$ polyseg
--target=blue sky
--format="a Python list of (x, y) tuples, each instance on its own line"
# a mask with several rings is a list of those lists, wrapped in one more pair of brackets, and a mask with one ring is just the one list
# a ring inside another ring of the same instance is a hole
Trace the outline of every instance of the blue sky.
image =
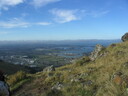
[(123, 34), (128, 31), (128, 0), (0, 0), (0, 40), (66, 40), (87, 39), (120, 39)]

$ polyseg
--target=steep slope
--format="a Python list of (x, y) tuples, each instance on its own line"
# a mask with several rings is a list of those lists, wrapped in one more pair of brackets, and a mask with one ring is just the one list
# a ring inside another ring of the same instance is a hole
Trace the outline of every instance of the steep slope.
[(54, 70), (47, 70), (31, 75), (29, 75), (29, 78), (31, 78), (31, 82), (23, 84), (21, 88), (19, 88), (19, 90), (15, 92), (14, 96), (128, 96), (128, 42), (124, 42), (117, 44), (113, 44), (97, 53), (97, 57), (95, 60), (91, 61), (89, 57), (84, 57), (77, 61), (73, 64), (68, 65), (57, 68), (56, 68), (55, 72)]

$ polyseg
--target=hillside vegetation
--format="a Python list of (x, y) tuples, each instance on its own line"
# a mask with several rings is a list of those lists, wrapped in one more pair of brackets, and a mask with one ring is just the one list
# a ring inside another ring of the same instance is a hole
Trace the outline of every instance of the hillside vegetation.
[[(13, 87), (20, 81), (20, 82), (26, 79), (27, 78), (29, 78), (29, 82), (23, 83), (18, 88), (16, 91), (13, 91), (13, 95), (16, 96), (128, 96), (128, 42), (123, 42), (118, 44), (113, 44), (103, 49), (97, 53), (97, 57), (93, 60), (92, 61), (90, 57), (86, 56), (78, 60), (72, 64), (71, 64), (56, 68), (50, 67), (41, 72), (39, 72), (35, 74), (27, 74), (27, 76), (21, 80), (20, 80), (15, 83), (11, 84), (11, 83), (8, 79), (9, 85), (10, 83), (12, 88)], [(13, 76), (9, 78), (13, 78)]]
[(29, 72), (33, 71), (33, 70), (27, 67), (19, 66), (21, 65), (16, 65), (5, 62), (1, 60), (0, 61), (0, 70), (4, 71), (5, 74), (9, 74), (7, 75), (13, 74), (19, 71), (20, 70), (27, 72)]

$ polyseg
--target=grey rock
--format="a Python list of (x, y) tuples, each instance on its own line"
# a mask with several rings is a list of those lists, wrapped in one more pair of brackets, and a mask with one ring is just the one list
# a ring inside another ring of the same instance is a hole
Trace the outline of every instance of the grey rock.
[(91, 86), (93, 83), (91, 80), (87, 80), (83, 82), (81, 82), (81, 84), (84, 88), (85, 87)]
[(84, 86), (89, 86), (93, 84), (94, 83), (90, 80), (87, 80), (84, 84), (86, 85)]
[(90, 53), (92, 54), (88, 57), (93, 61), (98, 57), (105, 55), (103, 54), (99, 54), (104, 48), (105, 50), (105, 47), (101, 45), (97, 44), (93, 52)]
[(8, 85), (3, 81), (0, 81), (0, 96), (11, 96), (8, 94), (10, 94)]
[(52, 90), (60, 90), (64, 87), (62, 83), (58, 82), (52, 87)]
[(75, 77), (71, 79), (71, 83), (75, 82), (79, 82), (80, 83), (85, 82), (84, 78), (81, 77), (81, 74), (79, 77)]
[(43, 72), (48, 72), (55, 71), (55, 67), (52, 65), (51, 66), (47, 66), (49, 67), (44, 68)]
[(128, 33), (125, 33), (122, 37), (121, 39), (123, 42), (128, 41)]
[(71, 83), (76, 82), (80, 82), (79, 78), (72, 78), (71, 81)]

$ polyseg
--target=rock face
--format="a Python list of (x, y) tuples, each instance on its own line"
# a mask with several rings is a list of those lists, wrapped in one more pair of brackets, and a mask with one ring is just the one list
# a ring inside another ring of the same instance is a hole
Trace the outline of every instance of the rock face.
[(55, 71), (55, 67), (52, 65), (47, 67), (42, 71), (44, 72), (48, 72)]
[(104, 48), (105, 50), (105, 47), (101, 45), (97, 44), (93, 52), (92, 51), (90, 56), (89, 56), (92, 61), (93, 61), (99, 56), (103, 54), (99, 54)]
[(0, 96), (10, 96), (9, 87), (8, 86), (5, 82), (1, 81), (0, 82)]
[(121, 37), (123, 38), (121, 38), (123, 42), (128, 41), (128, 33), (126, 33)]

